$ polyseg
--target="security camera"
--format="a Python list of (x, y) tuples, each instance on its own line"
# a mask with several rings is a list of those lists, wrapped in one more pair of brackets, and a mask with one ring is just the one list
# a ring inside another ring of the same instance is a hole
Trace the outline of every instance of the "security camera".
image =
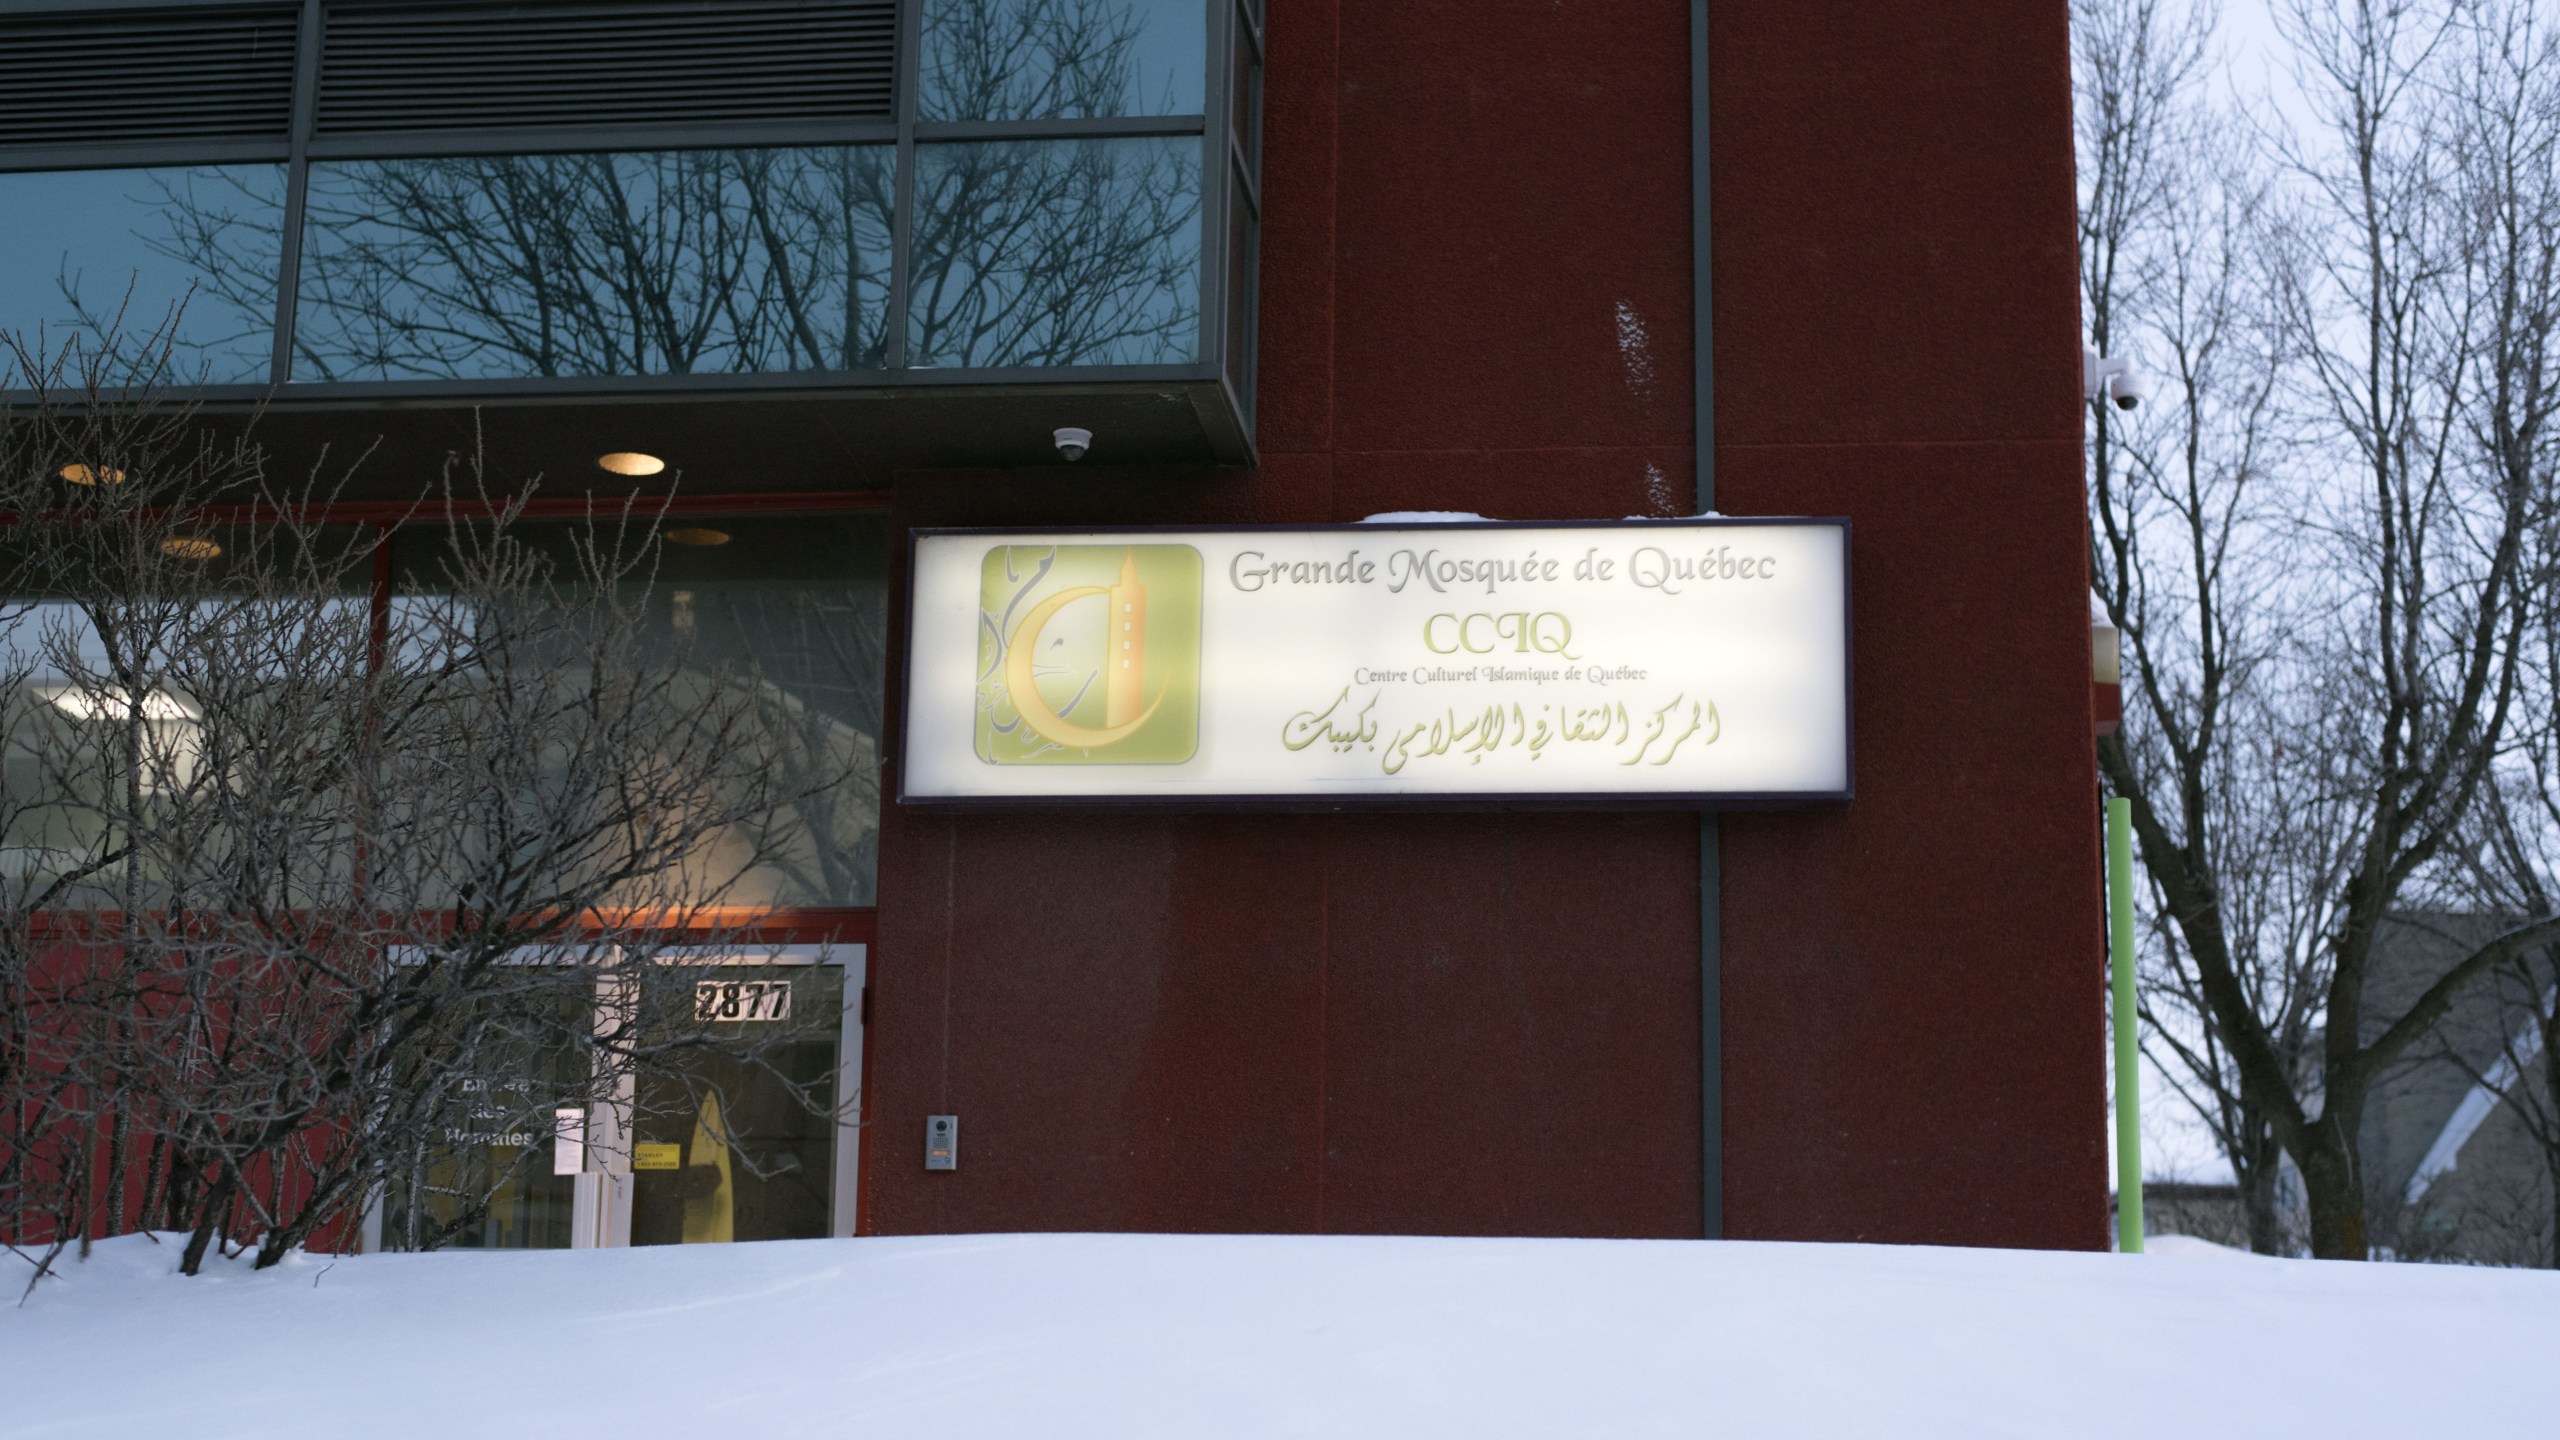
[(2122, 410), (2131, 411), (2149, 394), (2148, 384), (2125, 358), (2112, 356), (2101, 357), (2094, 349), (2083, 347), (2083, 380), (2084, 398), (2092, 401), (2102, 398), (2110, 400)]
[(2149, 385), (2144, 376), (2128, 365), (2110, 378), (2106, 388), (2107, 395), (2120, 410), (2130, 411), (2134, 409), (2149, 395)]
[(1064, 427), (1054, 430), (1053, 437), (1054, 445), (1064, 459), (1071, 462), (1081, 459), (1090, 448), (1092, 437), (1090, 430), (1072, 427)]

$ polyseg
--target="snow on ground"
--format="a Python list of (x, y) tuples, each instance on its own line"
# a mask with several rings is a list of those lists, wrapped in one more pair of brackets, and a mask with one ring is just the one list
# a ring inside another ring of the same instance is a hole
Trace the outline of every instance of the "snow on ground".
[(173, 1276), (174, 1249), (139, 1236), (113, 1241), (0, 1317), (0, 1435), (11, 1437), (627, 1437), (643, 1435), (1033, 1437), (1362, 1437), (1954, 1436), (2517, 1435), (2548, 1433), (2552, 1355), (2560, 1344), (2560, 1274), (2258, 1259), (2191, 1243), (2146, 1256), (1750, 1243), (1346, 1238), (999, 1235), (539, 1253), (295, 1259), (271, 1272)]

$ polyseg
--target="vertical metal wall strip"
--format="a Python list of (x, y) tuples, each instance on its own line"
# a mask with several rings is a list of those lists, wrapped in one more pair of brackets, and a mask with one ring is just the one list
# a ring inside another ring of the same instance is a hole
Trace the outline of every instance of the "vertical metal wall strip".
[[(1708, 0), (1691, 0), (1692, 154), (1696, 505), (1700, 514), (1716, 512), (1712, 251), (1710, 164)], [(1702, 1234), (1707, 1239), (1724, 1237), (1724, 1173), (1721, 997), (1721, 842), (1719, 815), (1709, 811), (1700, 816), (1700, 1073), (1702, 1108)]]
[(271, 383), (280, 386), (290, 380), (291, 346), (297, 301), (303, 221), (307, 195), (308, 145), (314, 129), (324, 18), (322, 0), (303, 0), (297, 34), (295, 87), (291, 113), (287, 181), (280, 250), (276, 325), (271, 357)]
[(896, 21), (893, 99), (896, 139), (891, 240), (891, 272), (887, 298), (884, 363), (891, 370), (907, 368), (911, 360), (908, 354), (910, 261), (914, 203), (916, 147), (914, 133), (919, 104), (921, 0), (900, 0)]

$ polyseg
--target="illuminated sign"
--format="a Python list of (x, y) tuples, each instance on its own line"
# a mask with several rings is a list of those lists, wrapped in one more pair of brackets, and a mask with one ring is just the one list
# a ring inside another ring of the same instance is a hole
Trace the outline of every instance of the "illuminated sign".
[(1702, 520), (1542, 525), (1491, 523), (1089, 532), (918, 531), (913, 553), (901, 799), (913, 802), (1157, 801), (1280, 805), (1391, 802), (1734, 804), (1845, 801), (1850, 793), (1847, 524), (1844, 520)]

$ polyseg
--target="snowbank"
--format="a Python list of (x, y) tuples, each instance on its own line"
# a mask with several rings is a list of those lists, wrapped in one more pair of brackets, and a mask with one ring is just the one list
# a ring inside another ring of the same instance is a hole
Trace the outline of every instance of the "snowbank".
[(0, 1433), (8, 1436), (619, 1437), (635, 1436), (1262, 1437), (2037, 1436), (2538, 1434), (2549, 1424), (2549, 1363), (2560, 1336), (2560, 1275), (2273, 1261), (2192, 1247), (2147, 1257), (1744, 1243), (1119, 1236), (984, 1236), (491, 1255), (300, 1258), (262, 1276), (234, 1268), (191, 1281), (168, 1274), (174, 1251), (138, 1237), (114, 1242), (0, 1318)]

